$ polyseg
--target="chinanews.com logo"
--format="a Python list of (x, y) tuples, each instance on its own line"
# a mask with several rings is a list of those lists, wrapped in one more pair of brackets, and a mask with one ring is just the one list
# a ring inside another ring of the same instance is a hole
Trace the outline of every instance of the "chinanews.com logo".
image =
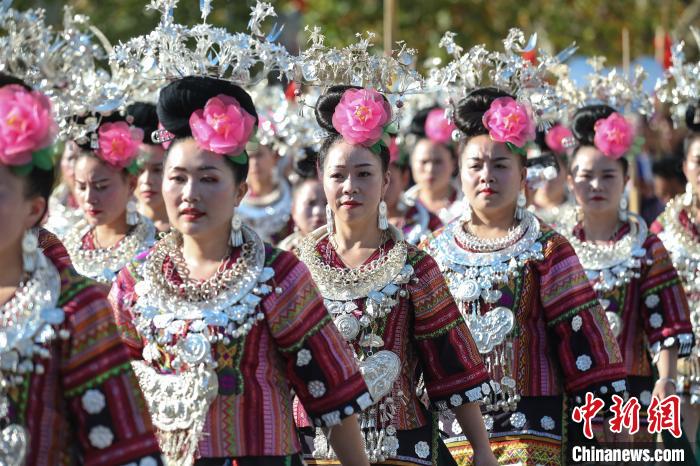
[[(692, 464), (692, 458), (689, 458), (690, 463), (686, 463), (685, 458), (690, 453), (682, 448), (669, 448), (662, 444), (648, 443), (626, 443), (596, 446), (592, 445), (575, 445), (571, 447), (570, 460), (575, 464), (622, 464), (626, 465), (645, 464)], [(681, 437), (680, 397), (676, 395), (671, 395), (661, 399), (653, 397), (647, 409), (647, 424), (645, 430), (654, 437), (662, 434), (671, 435), (675, 440)], [(618, 395), (612, 395), (613, 403), (609, 410), (613, 416), (607, 422), (609, 431), (615, 434), (628, 434), (631, 442), (642, 427), (640, 422), (641, 404), (634, 396), (626, 401)], [(583, 405), (575, 407), (572, 413), (572, 420), (582, 425), (583, 435), (590, 440), (594, 439), (593, 427), (594, 419), (601, 414), (605, 404), (603, 400), (595, 397), (593, 393), (587, 393)]]

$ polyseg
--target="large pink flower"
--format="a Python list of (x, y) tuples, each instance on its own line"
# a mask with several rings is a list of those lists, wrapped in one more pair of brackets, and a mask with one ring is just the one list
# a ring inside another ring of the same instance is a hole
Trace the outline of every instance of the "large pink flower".
[(548, 131), (545, 136), (545, 143), (554, 153), (559, 154), (565, 153), (567, 148), (565, 142), (568, 139), (572, 138), (573, 136), (570, 130), (563, 125), (557, 124)]
[(425, 124), (425, 133), (429, 139), (435, 142), (443, 144), (449, 144), (452, 140), (452, 134), (456, 128), (453, 122), (452, 122), (445, 117), (445, 109), (437, 108), (429, 111)]
[(391, 107), (378, 91), (371, 89), (348, 89), (344, 93), (333, 114), (332, 119), (333, 126), (343, 137), (348, 143), (362, 145), (366, 147), (372, 146), (380, 140), (383, 134), (384, 126), (389, 123), (391, 116)]
[(130, 126), (124, 120), (119, 122), (107, 123), (101, 125), (98, 131), (98, 141), (99, 147), (96, 153), (102, 160), (111, 165), (121, 169), (128, 167), (135, 159), (139, 152), (139, 147), (143, 139), (143, 130), (139, 128)]
[(594, 128), (594, 145), (605, 155), (614, 159), (618, 159), (624, 155), (630, 148), (634, 140), (634, 128), (623, 116), (618, 113), (612, 113), (609, 117), (596, 121)]
[(51, 106), (47, 97), (40, 92), (30, 91), (18, 85), (7, 85), (0, 88), (0, 163), (7, 165), (18, 166), (25, 165), (31, 162), (33, 153), (50, 145), (53, 141), (57, 128), (51, 113)]
[(239, 102), (235, 98), (221, 94), (208, 100), (204, 108), (193, 112), (189, 120), (190, 127), (193, 135), (199, 146), (211, 152), (224, 155), (235, 156), (240, 155), (244, 150), (255, 129), (255, 118), (240, 106)]
[(518, 147), (522, 147), (529, 141), (534, 139), (536, 130), (535, 123), (532, 113), (529, 108), (510, 97), (500, 97), (493, 101), (488, 111), (484, 114), (482, 119), (484, 126), (488, 129), (491, 139), (497, 142), (505, 142), (510, 143)]

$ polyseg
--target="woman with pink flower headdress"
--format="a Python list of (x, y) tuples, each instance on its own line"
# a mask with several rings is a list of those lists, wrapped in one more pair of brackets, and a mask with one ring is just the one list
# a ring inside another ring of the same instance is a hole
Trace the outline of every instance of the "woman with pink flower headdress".
[(162, 194), (163, 168), (165, 154), (167, 143), (163, 144), (156, 143), (152, 139), (152, 133), (158, 129), (159, 124), (155, 104), (147, 102), (135, 102), (127, 107), (126, 114), (132, 125), (143, 130), (143, 139), (139, 147), (139, 153), (137, 160), (139, 171), (136, 188), (134, 194), (138, 202), (138, 209), (140, 213), (152, 221), (158, 232), (165, 232), (169, 230), (169, 223)]
[[(618, 345), (608, 327), (604, 313), (571, 245), (527, 210), (524, 191), (526, 180), (526, 144), (534, 139), (536, 123), (529, 105), (498, 89), (482, 88), (470, 92), (455, 108), (455, 123), (464, 136), (459, 153), (460, 172), (465, 199), (463, 216), (436, 233), (422, 245), (435, 258), (468, 325), (494, 382), (481, 388), (483, 420), (490, 435), (491, 446), (501, 464), (554, 465), (569, 464), (564, 457), (568, 431), (564, 428), (565, 406), (580, 404), (586, 391), (604, 397), (625, 392), (625, 373)], [(458, 463), (468, 462), (473, 454), (460, 429), (449, 416), (443, 416), (441, 426), (448, 436), (447, 444)]]
[[(85, 218), (73, 226), (63, 239), (74, 266), (82, 275), (109, 286), (115, 278), (120, 269), (153, 244), (156, 234), (155, 227), (149, 219), (138, 213), (136, 200), (132, 197), (137, 183), (138, 169), (137, 160), (144, 135), (143, 130), (132, 125), (124, 118), (117, 114), (92, 116), (98, 120), (97, 126), (86, 139), (90, 142), (79, 143), (80, 151), (75, 164), (75, 194)], [(75, 124), (85, 124), (89, 120), (83, 117), (75, 120)]]
[[(433, 407), (451, 408), (475, 449), (475, 465), (496, 465), (478, 409), (482, 387), (488, 386), (487, 372), (466, 326), (434, 260), (405, 241), (400, 230), (389, 223), (386, 193), (391, 180), (389, 142), (392, 119), (391, 107), (385, 97), (374, 89), (334, 85), (318, 99), (315, 110), (318, 124), (329, 133), (322, 143), (318, 163), (326, 198), (326, 225), (308, 235), (299, 247), (299, 256), (309, 268), (338, 329), (358, 359), (374, 403), (360, 416), (365, 449), (372, 464), (455, 464), (438, 435), (436, 419), (416, 393), (422, 378), (427, 399)], [(309, 448), (306, 455), (308, 464), (336, 464), (334, 451), (327, 443), (336, 433), (314, 430), (302, 410), (297, 409), (297, 425), (304, 427)]]
[(528, 209), (544, 222), (555, 229), (573, 214), (574, 204), (567, 188), (567, 181), (568, 165), (566, 156), (567, 148), (564, 144), (573, 141), (573, 136), (568, 128), (558, 124), (546, 131), (538, 131), (534, 142), (527, 146), (527, 185)]
[(72, 267), (63, 246), (54, 236), (38, 226), (45, 213), (54, 180), (54, 140), (56, 128), (48, 98), (15, 78), (0, 74), (0, 213), (4, 221), (0, 224), (0, 368), (0, 432), (0, 464), (11, 466), (45, 466), (74, 465), (115, 466), (129, 464), (157, 466), (163, 463), (145, 402), (130, 364), (129, 351), (122, 341), (104, 291), (90, 280), (79, 275)]
[(432, 232), (442, 227), (442, 223), (439, 217), (431, 212), (420, 202), (407, 201), (404, 192), (410, 181), (410, 170), (408, 156), (399, 146), (396, 142), (396, 138), (392, 138), (389, 146), (391, 179), (384, 198), (387, 205), (388, 218), (391, 223), (402, 231), (407, 242), (416, 245), (422, 241)]
[(352, 355), (333, 324), (306, 267), (293, 254), (271, 247), (238, 217), (237, 207), (245, 194), (248, 165), (247, 144), (254, 136), (258, 122), (257, 113), (249, 93), (228, 81), (207, 77), (184, 77), (162, 88), (156, 110), (163, 129), (155, 133), (158, 142), (171, 141), (164, 164), (163, 197), (172, 229), (155, 246), (120, 272), (110, 295), (123, 336), (136, 360), (133, 364), (150, 409), (161, 447), (168, 463), (180, 466), (263, 466), (302, 465), (301, 446), (292, 415), (292, 387), (317, 425), (333, 431), (332, 442), (344, 464), (366, 466), (356, 414), (371, 405), (371, 396)]
[(445, 109), (438, 107), (431, 107), (420, 111), (413, 118), (409, 131), (416, 141), (413, 146), (410, 158), (410, 166), (413, 179), (416, 184), (405, 192), (404, 199), (406, 204), (411, 206), (419, 204), (426, 208), (429, 212), (438, 216), (444, 225), (459, 216), (460, 203), (462, 195), (459, 185), (454, 179), (457, 165), (453, 147), (452, 135), (455, 129), (454, 123), (445, 116)]
[[(620, 346), (627, 376), (629, 395), (638, 398), (644, 415), (654, 397), (664, 398), (675, 393), (677, 359), (688, 355), (692, 347), (693, 335), (688, 316), (688, 302), (670, 257), (659, 238), (649, 232), (644, 219), (627, 211), (625, 186), (629, 178), (627, 155), (633, 143), (635, 130), (632, 123), (607, 105), (593, 105), (578, 109), (573, 118), (572, 130), (577, 143), (572, 155), (569, 182), (577, 203), (580, 216), (576, 224), (564, 232), (572, 244), (605, 311), (610, 327)], [(651, 442), (655, 439), (647, 431), (647, 416), (641, 415), (640, 430), (630, 439), (635, 442)]]

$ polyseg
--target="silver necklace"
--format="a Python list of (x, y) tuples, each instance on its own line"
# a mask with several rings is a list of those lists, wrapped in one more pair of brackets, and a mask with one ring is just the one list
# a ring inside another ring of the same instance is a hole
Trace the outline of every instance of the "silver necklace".
[(275, 201), (265, 205), (259, 205), (251, 201), (250, 198), (244, 199), (236, 210), (245, 224), (249, 226), (265, 241), (271, 241), (273, 236), (284, 228), (289, 221), (291, 214), (291, 190), (286, 182), (281, 181), (278, 188), (279, 196)]
[(104, 284), (111, 284), (120, 270), (134, 259), (136, 255), (148, 249), (154, 244), (156, 233), (155, 227), (151, 221), (139, 213), (139, 221), (132, 231), (114, 246), (107, 248), (85, 249), (82, 246), (83, 237), (93, 228), (83, 219), (65, 236), (64, 243), (76, 271), (82, 275)]

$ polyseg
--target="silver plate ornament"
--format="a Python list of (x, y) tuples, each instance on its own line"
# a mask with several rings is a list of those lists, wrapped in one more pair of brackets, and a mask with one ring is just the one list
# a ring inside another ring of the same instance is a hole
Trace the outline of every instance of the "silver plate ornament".
[(10, 424), (0, 432), (0, 465), (5, 466), (20, 466), (24, 465), (28, 443), (28, 436), (26, 431), (22, 426), (15, 424)]
[(401, 362), (399, 356), (389, 350), (382, 350), (360, 362), (360, 369), (369, 391), (372, 398), (375, 402), (383, 398), (390, 393), (393, 385), (400, 372)]
[(342, 314), (335, 317), (334, 322), (340, 333), (346, 341), (351, 341), (356, 338), (360, 331), (360, 321), (351, 314)]
[(485, 354), (490, 353), (497, 346), (503, 342), (514, 326), (514, 315), (511, 310), (503, 306), (499, 306), (483, 315), (467, 314), (466, 321), (472, 335), (480, 353)]

